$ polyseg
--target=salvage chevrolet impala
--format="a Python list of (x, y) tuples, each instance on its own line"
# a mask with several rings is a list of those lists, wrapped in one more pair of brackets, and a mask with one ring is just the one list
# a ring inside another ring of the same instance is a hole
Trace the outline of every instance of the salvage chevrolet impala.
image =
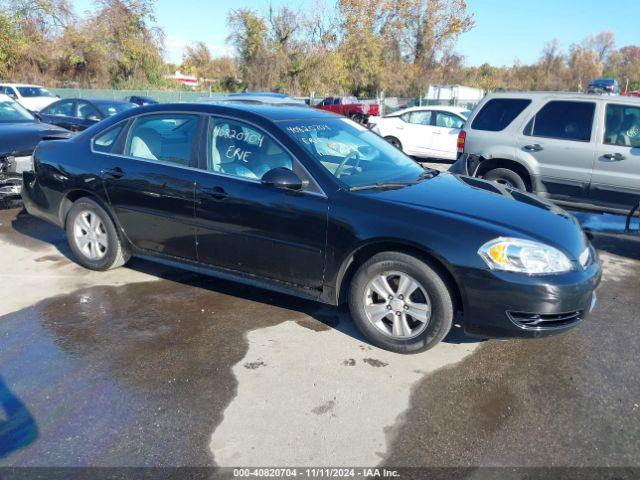
[(480, 180), (425, 169), (378, 136), (353, 121), (313, 109), (259, 105), (180, 104), (147, 106), (117, 115), (68, 140), (41, 143), (34, 154), (35, 171), (25, 173), (23, 199), (28, 212), (66, 229), (69, 244), (79, 263), (96, 271), (123, 266), (132, 255), (195, 271), (332, 304), (348, 303), (353, 319), (365, 337), (379, 347), (403, 353), (421, 352), (439, 343), (457, 322), (468, 332), (488, 337), (537, 337), (565, 331), (579, 324), (592, 310), (601, 273), (600, 260), (576, 220), (561, 209), (524, 192)]

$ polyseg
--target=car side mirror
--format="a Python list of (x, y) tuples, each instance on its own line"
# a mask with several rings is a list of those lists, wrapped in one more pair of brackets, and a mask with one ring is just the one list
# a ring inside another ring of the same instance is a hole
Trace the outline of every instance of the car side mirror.
[(277, 188), (298, 191), (303, 188), (304, 184), (297, 174), (290, 169), (283, 167), (279, 167), (268, 171), (262, 176), (261, 183), (264, 185), (271, 186)]

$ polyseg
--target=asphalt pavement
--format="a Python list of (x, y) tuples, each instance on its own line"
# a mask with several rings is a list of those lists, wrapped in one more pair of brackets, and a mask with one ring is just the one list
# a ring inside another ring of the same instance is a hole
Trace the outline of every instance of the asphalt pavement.
[(640, 309), (640, 235), (621, 235), (621, 217), (582, 215), (580, 220), (593, 229), (594, 241), (606, 266), (598, 306), (592, 317), (566, 335), (537, 340), (479, 341), (455, 330), (441, 345), (420, 355), (402, 356), (373, 348), (357, 333), (346, 311), (133, 259), (126, 267), (106, 273), (88, 272), (74, 263), (63, 232), (15, 209), (0, 211), (0, 466), (375, 466), (640, 466), (640, 357), (638, 313)]

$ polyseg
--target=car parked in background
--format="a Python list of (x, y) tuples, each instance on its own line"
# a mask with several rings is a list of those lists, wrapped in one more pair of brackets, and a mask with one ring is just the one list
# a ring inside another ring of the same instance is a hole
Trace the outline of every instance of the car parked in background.
[(51, 139), (68, 138), (71, 133), (58, 127), (40, 122), (35, 116), (18, 103), (8, 96), (0, 94), (0, 204), (5, 204), (10, 200), (19, 198), (22, 182), (22, 173), (32, 169), (32, 153), (39, 142), (44, 139)]
[(459, 132), (464, 125), (468, 116), (471, 112), (465, 108), (442, 106), (425, 106), (404, 109), (385, 116), (369, 120), (372, 131), (380, 135), (386, 140), (407, 154), (415, 157), (453, 160), (457, 159), (457, 140)]
[(222, 96), (210, 97), (201, 97), (197, 99), (198, 102), (219, 104), (226, 103), (265, 104), (283, 106), (295, 106), (306, 107), (307, 105), (304, 101), (296, 99), (285, 94), (273, 92), (251, 92), (247, 92), (233, 93)]
[(379, 115), (380, 111), (379, 105), (374, 103), (369, 103), (359, 102), (357, 98), (352, 96), (336, 96), (334, 97), (327, 97), (314, 107), (323, 110), (339, 114), (350, 118), (353, 120), (363, 124), (367, 123), (370, 116), (375, 116)]
[(43, 121), (56, 125), (71, 131), (81, 131), (111, 116), (136, 107), (136, 105), (130, 102), (98, 99), (62, 99), (50, 105), (42, 110), (39, 114)]
[(158, 104), (159, 102), (152, 98), (144, 96), (137, 96), (133, 95), (135, 96), (130, 96), (125, 98), (124, 101), (127, 102), (132, 103), (139, 106), (142, 106)]
[(8, 96), (20, 104), (28, 110), (33, 112), (37, 112), (59, 99), (56, 96), (41, 86), (25, 84), (18, 84), (0, 83), (0, 93)]
[(640, 201), (640, 98), (600, 96), (572, 93), (540, 92), (491, 94), (485, 98), (473, 112), (459, 137), (460, 159), (451, 167), (450, 172), (461, 173), (494, 181), (510, 187), (537, 193), (558, 203), (589, 209), (625, 213)]
[(191, 270), (332, 304), (348, 303), (353, 320), (370, 343), (403, 354), (432, 348), (450, 332), (455, 318), (469, 332), (498, 337), (538, 337), (570, 330), (581, 322), (595, 306), (594, 291), (600, 281), (601, 267), (596, 253), (576, 219), (559, 208), (529, 194), (509, 190), (484, 181), (426, 169), (363, 126), (348, 119), (309, 108), (245, 104), (194, 104), (144, 106), (108, 119), (65, 142), (42, 142), (34, 154), (35, 171), (25, 173), (23, 199), (28, 212), (64, 228), (73, 254), (85, 268), (102, 271), (123, 265), (133, 255)]
[(601, 94), (616, 95), (620, 94), (620, 89), (617, 80), (609, 78), (599, 78), (591, 81), (588, 86), (587, 92), (594, 94)]

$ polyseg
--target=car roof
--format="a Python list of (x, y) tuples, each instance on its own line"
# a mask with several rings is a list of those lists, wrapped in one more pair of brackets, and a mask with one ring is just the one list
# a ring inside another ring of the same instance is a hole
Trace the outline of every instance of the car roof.
[(0, 83), (0, 86), (4, 86), (21, 87), (26, 87), (45, 88), (44, 86), (33, 84), (11, 83), (10, 83)]
[(84, 100), (93, 103), (97, 105), (112, 104), (128, 104), (132, 103), (124, 100), (97, 99), (76, 99), (79, 100)]
[(190, 102), (188, 103), (158, 104), (141, 107), (135, 110), (138, 113), (151, 113), (189, 111), (214, 114), (224, 114), (231, 115), (239, 113), (246, 117), (251, 116), (257, 117), (274, 122), (290, 120), (299, 120), (328, 119), (345, 118), (336, 114), (318, 109), (306, 108), (302, 108), (299, 106), (264, 104), (238, 103), (228, 102), (224, 103), (204, 102)]
[(464, 111), (469, 111), (469, 109), (461, 107), (450, 106), (432, 105), (428, 105), (426, 106), (415, 106), (399, 110), (388, 115), (385, 115), (386, 117), (397, 116), (414, 111), (424, 110), (433, 111), (442, 111), (454, 113), (459, 114)]
[(604, 100), (609, 102), (614, 101), (618, 101), (626, 103), (636, 104), (640, 105), (640, 98), (637, 98), (625, 96), (605, 96), (576, 92), (539, 91), (533, 92), (524, 92), (514, 91), (512, 92), (496, 92), (488, 94), (485, 98), (487, 100), (495, 98), (521, 98), (525, 99), (544, 98), (559, 98), (565, 100), (579, 100), (583, 101), (588, 100)]
[(258, 96), (278, 98), (291, 98), (287, 94), (275, 92), (263, 91), (265, 92), (259, 91), (246, 91), (244, 92), (230, 93), (226, 96), (232, 97), (245, 96)]
[(124, 100), (95, 99), (87, 98), (62, 98), (56, 102), (73, 100), (78, 101), (85, 101), (96, 105), (115, 104), (130, 104), (132, 103)]
[(277, 94), (268, 95), (252, 93), (238, 93), (234, 94), (230, 94), (222, 97), (202, 97), (197, 99), (197, 103), (214, 103), (235, 102), (239, 103), (244, 102), (252, 102), (256, 104), (284, 105), (295, 106), (307, 106), (304, 102), (285, 95)]

